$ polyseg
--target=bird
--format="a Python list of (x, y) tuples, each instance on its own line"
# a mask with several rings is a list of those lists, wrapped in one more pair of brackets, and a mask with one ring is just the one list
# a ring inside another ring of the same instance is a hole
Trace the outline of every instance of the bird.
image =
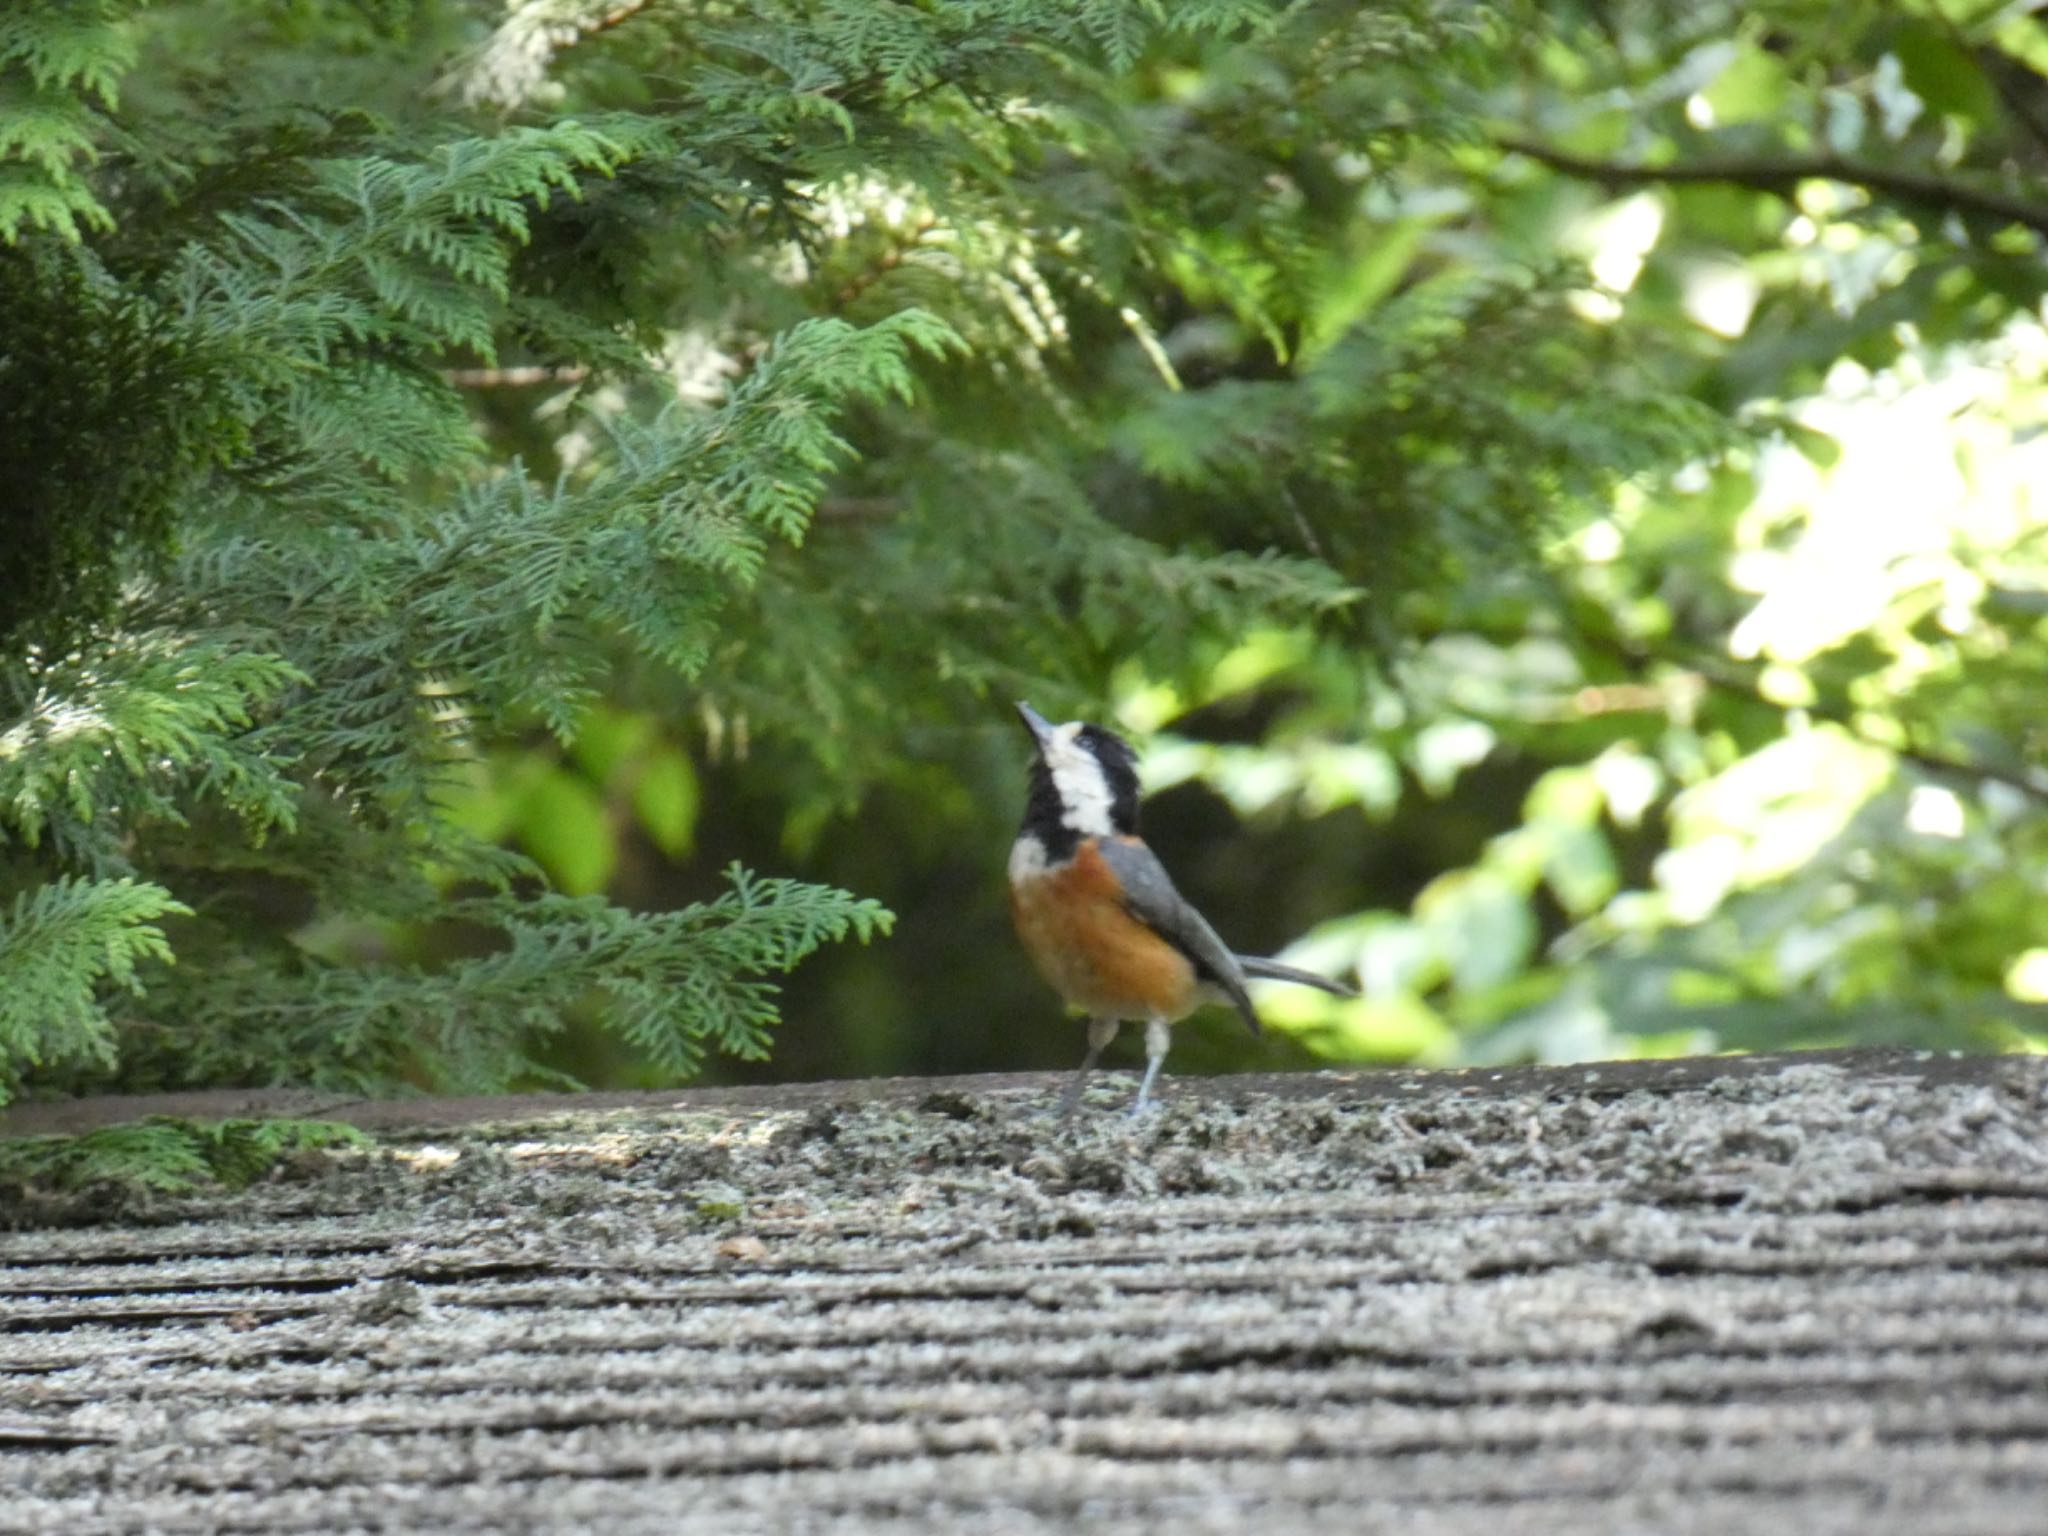
[(1283, 980), (1342, 996), (1357, 995), (1346, 983), (1264, 958), (1234, 954), (1200, 912), (1180, 894), (1160, 860), (1138, 834), (1140, 797), (1136, 753), (1126, 740), (1099, 725), (1078, 721), (1055, 725), (1022, 700), (1015, 707), (1035, 742), (1025, 814), (1009, 856), (1008, 879), (1013, 920), (1023, 946), (1039, 972), (1067, 1004), (1088, 1014), (1086, 1055), (1059, 1102), (1059, 1118), (1071, 1116), (1092, 1070), (1125, 1021), (1144, 1024), (1147, 1064), (1130, 1114), (1145, 1115), (1170, 1044), (1171, 1027), (1207, 1003), (1228, 1003), (1257, 1035), (1262, 1027), (1246, 987), (1250, 979)]

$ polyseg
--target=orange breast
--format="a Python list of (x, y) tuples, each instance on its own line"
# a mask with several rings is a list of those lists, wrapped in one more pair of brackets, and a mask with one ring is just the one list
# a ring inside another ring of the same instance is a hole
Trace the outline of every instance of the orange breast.
[(1201, 1001), (1193, 968), (1185, 956), (1122, 908), (1115, 879), (1093, 843), (1084, 843), (1070, 862), (1011, 883), (1011, 904), (1018, 935), (1039, 970), (1066, 1002), (1099, 1017), (1123, 1019), (1162, 1018), (1177, 1022)]

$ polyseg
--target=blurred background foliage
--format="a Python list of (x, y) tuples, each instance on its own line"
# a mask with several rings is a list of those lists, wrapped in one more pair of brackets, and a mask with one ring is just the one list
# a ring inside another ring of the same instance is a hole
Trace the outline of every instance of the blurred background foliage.
[[(174, 196), (232, 201), (252, 144), (284, 161), (334, 137), (400, 140), (578, 121), (664, 130), (533, 214), (491, 347), (442, 348), (481, 458), (569, 486), (632, 464), (639, 423), (707, 414), (800, 321), (937, 319), (906, 399), (867, 389), (839, 421), (851, 449), (756, 547), (685, 666), (647, 654), (630, 619), (568, 723), (532, 707), (480, 721), (434, 801), (449, 829), (531, 860), (558, 892), (658, 912), (713, 898), (733, 861), (876, 898), (897, 915), (887, 942), (824, 949), (787, 983), (770, 1061), (706, 1060), (707, 1077), (804, 1077), (1069, 1065), (1079, 1040), (1014, 948), (1000, 880), (1027, 754), (1008, 702), (1115, 724), (1143, 748), (1149, 840), (1235, 946), (1358, 976), (1356, 1002), (1270, 988), (1263, 1041), (1215, 1017), (1181, 1032), (1176, 1068), (1538, 1060), (1869, 1042), (2000, 1050), (2048, 1046), (2048, 769), (2039, 720), (2048, 647), (2048, 265), (2048, 31), (2030, 5), (1933, 0), (1534, 4), (973, 3), (385, 0), (381, 4), (187, 2), (103, 8), (131, 49), (119, 114), (81, 128), (81, 152), (0, 187), (0, 230), (61, 241), (180, 157), (210, 168)], [(477, 952), (472, 928), (334, 903), (289, 907), (289, 942), (305, 966), (436, 969)], [(572, 1027), (524, 1042), (520, 1082), (662, 1083), (678, 1064), (571, 1011)], [(175, 518), (153, 506), (122, 532), (144, 556)], [(249, 1060), (226, 1075), (291, 1077)]]
[[(888, 946), (814, 961), (769, 1073), (916, 1072), (1066, 1063), (1074, 1044), (1009, 944), (996, 871), (1023, 750), (999, 702), (1008, 690), (1113, 721), (1145, 742), (1151, 836), (1234, 941), (1359, 976), (1358, 1003), (1270, 988), (1277, 1039), (1253, 1043), (1223, 1025), (1187, 1032), (1176, 1058), (1218, 1068), (1325, 1060), (1499, 1061), (1864, 1043), (2011, 1049), (2048, 1042), (2040, 705), (2048, 497), (2041, 241), (2048, 211), (2048, 32), (2026, 6), (1803, 3), (1410, 10), (1305, 11), (1247, 43), (1155, 49), (972, 225), (951, 189), (849, 184), (827, 212), (847, 239), (816, 276), (866, 312), (925, 303), (1008, 364), (937, 399), (913, 442), (871, 442), (855, 495), (761, 597), (764, 628), (842, 584), (886, 585), (881, 621), (922, 652), (960, 585), (908, 521), (1014, 517), (1015, 484), (953, 484), (932, 451), (973, 436), (1063, 468), (1105, 516), (1169, 549), (1217, 542), (1327, 562), (1360, 596), (1336, 613), (1185, 647), (1090, 655), (1086, 606), (1028, 642), (1037, 667), (991, 678), (940, 642), (934, 688), (912, 686), (872, 629), (782, 638), (872, 678), (813, 683), (819, 717), (788, 729), (746, 684), (768, 636), (735, 637), (731, 681), (689, 700), (710, 730), (675, 732), (673, 707), (611, 716), (593, 751), (530, 750), (493, 763), (474, 804), (557, 874), (660, 903), (724, 857), (771, 847), (809, 872), (883, 897), (902, 918)], [(992, 529), (974, 600), (1034, 577), (1039, 563)], [(1371, 34), (1441, 27), (1418, 59)], [(963, 308), (962, 278), (996, 288), (1000, 309)], [(977, 271), (957, 254), (975, 237), (1004, 247)]]

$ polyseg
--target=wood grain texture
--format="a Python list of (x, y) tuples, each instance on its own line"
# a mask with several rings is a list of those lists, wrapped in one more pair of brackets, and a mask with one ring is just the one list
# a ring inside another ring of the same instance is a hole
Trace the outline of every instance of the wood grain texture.
[(1636, 1064), (1500, 1074), (1356, 1073), (1270, 1084), (1177, 1082), (1165, 1112), (1134, 1131), (1108, 1113), (1055, 1129), (1051, 1081), (815, 1086), (783, 1095), (683, 1096), (505, 1126), (413, 1125), (378, 1155), (315, 1160), (241, 1195), (42, 1211), (73, 1224), (0, 1237), (0, 1531), (840, 1531), (1516, 1532), (2039, 1532), (2048, 1485), (2048, 1062), (1863, 1056), (1781, 1063)]

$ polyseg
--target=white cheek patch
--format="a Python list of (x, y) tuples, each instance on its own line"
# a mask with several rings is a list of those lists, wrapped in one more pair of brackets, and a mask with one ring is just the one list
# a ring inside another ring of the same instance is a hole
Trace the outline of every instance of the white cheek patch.
[(1101, 765), (1091, 753), (1074, 743), (1075, 726), (1063, 727), (1043, 754), (1063, 807), (1062, 824), (1083, 836), (1109, 836), (1113, 830), (1109, 815), (1115, 798)]
[(1019, 837), (1013, 845), (1008, 863), (1008, 878), (1013, 885), (1028, 883), (1041, 877), (1046, 873), (1048, 866), (1045, 845), (1035, 836), (1027, 834)]

